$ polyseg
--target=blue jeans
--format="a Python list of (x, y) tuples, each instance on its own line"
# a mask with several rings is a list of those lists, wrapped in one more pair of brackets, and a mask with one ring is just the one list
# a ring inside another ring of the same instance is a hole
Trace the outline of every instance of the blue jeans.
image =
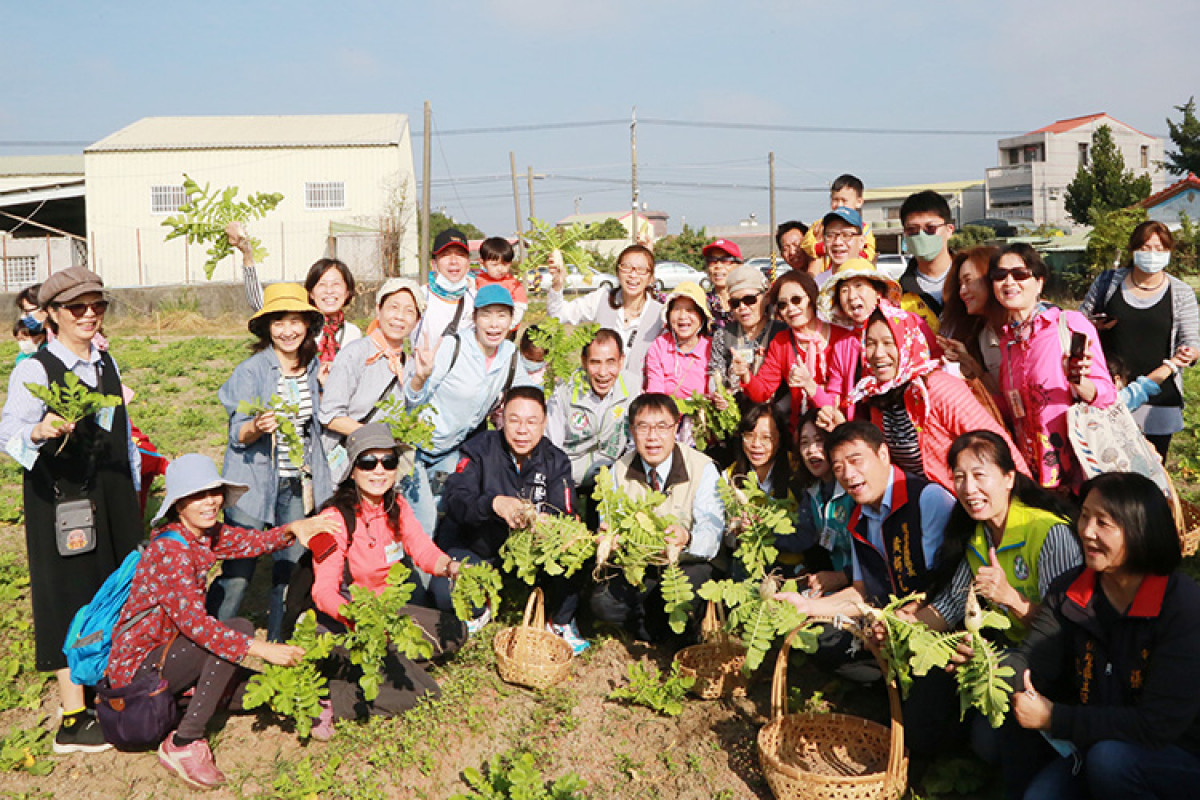
[(1200, 781), (1200, 757), (1177, 746), (1155, 748), (1113, 740), (1103, 740), (1088, 749), (1080, 775), (1071, 775), (1072, 759), (1057, 758), (1038, 774), (1025, 792), (1025, 800), (1072, 800), (1089, 797), (1093, 800), (1183, 799), (1194, 797), (1197, 785)]
[[(223, 621), (238, 616), (243, 598), (256, 568), (257, 558), (228, 559), (223, 563), (221, 573), (210, 588), (206, 604), (208, 613)], [(297, 541), (292, 546), (273, 552), (272, 587), (269, 601), (267, 630), (268, 640), (275, 642), (282, 641), (282, 623), (285, 607), (287, 589), (293, 567), (305, 550)], [(299, 478), (280, 478), (275, 510), (277, 526), (305, 517), (302, 488)], [(225, 510), (226, 524), (244, 528), (265, 529), (266, 524), (240, 512), (234, 507)]]
[(406, 500), (413, 511), (414, 515), (424, 531), (433, 539), (437, 521), (437, 506), (430, 488), (427, 471), (421, 463), (417, 461), (412, 472), (398, 481), (396, 488), (399, 494)]

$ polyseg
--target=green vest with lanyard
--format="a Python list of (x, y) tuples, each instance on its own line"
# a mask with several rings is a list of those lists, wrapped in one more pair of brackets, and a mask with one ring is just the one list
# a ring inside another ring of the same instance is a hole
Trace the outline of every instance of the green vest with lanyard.
[[(1023, 598), (1032, 603), (1041, 603), (1039, 583), (1038, 558), (1049, 530), (1056, 524), (1070, 524), (1065, 519), (1045, 510), (1029, 506), (1014, 497), (1010, 504), (1002, 539), (996, 549), (997, 558), (1009, 583)], [(974, 576), (981, 567), (990, 565), (989, 550), (991, 543), (985, 523), (979, 522), (968, 542), (966, 552), (967, 562)], [(1004, 634), (1013, 643), (1020, 643), (1027, 633), (1027, 627), (1010, 608), (1004, 607), (1004, 611), (1013, 626)]]

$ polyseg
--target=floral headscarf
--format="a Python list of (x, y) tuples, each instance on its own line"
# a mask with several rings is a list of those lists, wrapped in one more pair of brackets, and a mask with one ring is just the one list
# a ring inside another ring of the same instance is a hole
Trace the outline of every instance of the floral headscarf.
[(891, 331), (898, 348), (898, 360), (895, 377), (882, 383), (873, 375), (866, 361), (865, 338), (872, 321), (868, 321), (861, 332), (859, 341), (863, 343), (861, 359), (866, 375), (856, 385), (850, 395), (850, 402), (857, 403), (864, 399), (877, 396), (908, 384), (906, 393), (915, 392), (920, 396), (915, 397), (923, 408), (927, 401), (924, 381), (914, 380), (928, 374), (939, 367), (939, 362), (932, 357), (928, 343), (920, 327), (920, 317), (888, 303), (880, 303), (878, 310)]

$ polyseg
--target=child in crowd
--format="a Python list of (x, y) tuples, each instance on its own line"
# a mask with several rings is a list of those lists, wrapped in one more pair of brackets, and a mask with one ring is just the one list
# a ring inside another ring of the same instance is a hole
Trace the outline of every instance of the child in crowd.
[(518, 348), (519, 356), (519, 366), (528, 377), (529, 385), (543, 386), (546, 368), (546, 361), (547, 353), (546, 349), (535, 344), (533, 340), (533, 334), (539, 330), (537, 326), (530, 326), (521, 335)]
[(1107, 356), (1107, 364), (1114, 383), (1118, 390), (1117, 400), (1122, 403), (1132, 412), (1137, 410), (1152, 398), (1160, 395), (1162, 384), (1182, 369), (1190, 365), (1191, 361), (1187, 354), (1178, 352), (1169, 359), (1164, 360), (1163, 364), (1146, 375), (1140, 376), (1131, 381), (1131, 376), (1123, 361), (1116, 355)]
[(17, 341), (19, 351), (15, 363), (19, 363), (23, 360), (30, 357), (42, 347), (46, 340), (45, 328), (38, 324), (36, 333), (32, 330), (29, 321), (25, 316), (15, 322), (13, 326), (13, 335)]
[(514, 249), (507, 239), (500, 237), (489, 237), (482, 242), (479, 249), (480, 271), (476, 274), (475, 285), (476, 292), (488, 284), (499, 283), (508, 289), (514, 299), (514, 311), (512, 330), (516, 331), (528, 306), (528, 299), (525, 287), (520, 280), (512, 274), (511, 267), (514, 260)]
[[(874, 237), (868, 226), (864, 227), (861, 222), (861, 210), (864, 204), (864, 183), (858, 178), (849, 174), (843, 174), (833, 181), (830, 191), (830, 207), (832, 212), (843, 208), (853, 210), (859, 218), (858, 227), (862, 236), (860, 253), (852, 253), (850, 257), (860, 257), (873, 262), (876, 256), (876, 245)], [(810, 274), (816, 275), (834, 267), (827, 255), (827, 246), (824, 240), (824, 221), (812, 225), (804, 236), (801, 246), (812, 260), (809, 269)]]

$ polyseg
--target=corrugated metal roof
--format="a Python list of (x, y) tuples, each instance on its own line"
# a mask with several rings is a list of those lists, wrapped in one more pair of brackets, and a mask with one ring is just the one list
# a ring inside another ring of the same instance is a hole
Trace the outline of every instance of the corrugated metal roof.
[(82, 177), (84, 173), (84, 159), (81, 153), (60, 155), (0, 156), (0, 177), (14, 177), (52, 175), (77, 175)]
[(929, 190), (944, 194), (960, 192), (978, 186), (983, 186), (984, 179), (973, 179), (971, 180), (920, 184), (892, 187), (881, 187), (873, 189), (865, 189), (863, 195), (865, 200), (878, 200), (905, 197), (920, 191)]
[(350, 115), (178, 117), (150, 117), (141, 119), (85, 148), (85, 152), (161, 150), (219, 149), (350, 146), (381, 146), (398, 144), (407, 125), (407, 114), (356, 114)]

